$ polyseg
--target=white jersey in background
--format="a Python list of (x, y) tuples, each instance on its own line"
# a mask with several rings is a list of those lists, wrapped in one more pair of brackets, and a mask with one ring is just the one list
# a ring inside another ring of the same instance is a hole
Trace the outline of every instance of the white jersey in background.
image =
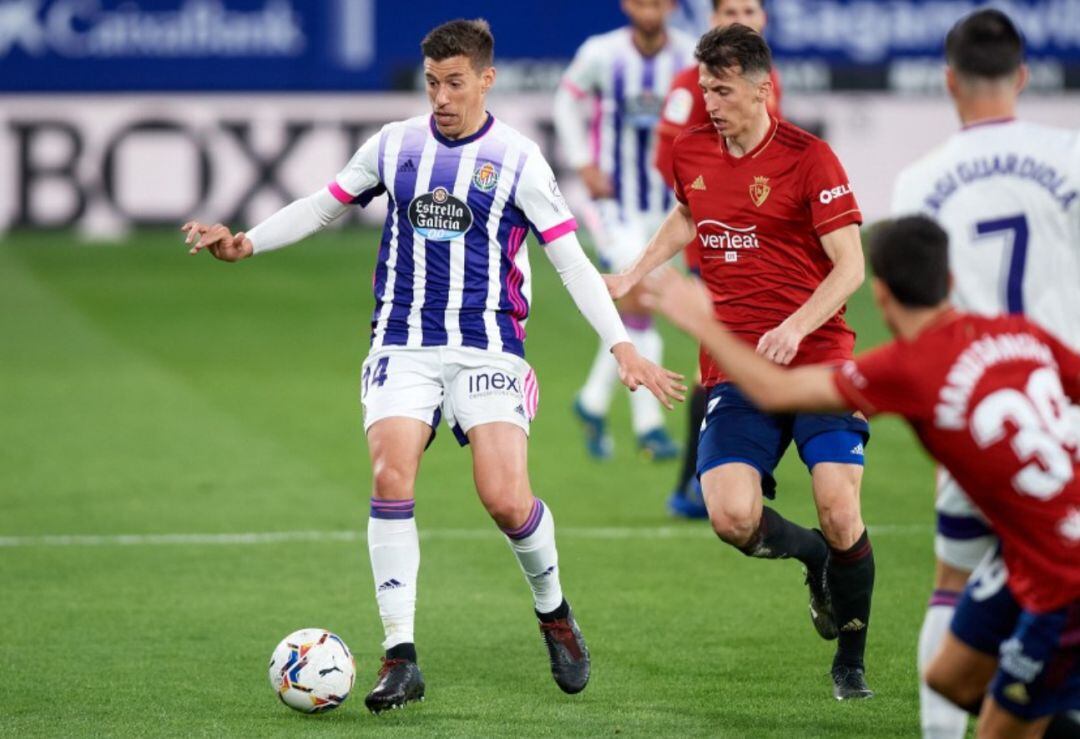
[(946, 143), (903, 171), (896, 182), (892, 210), (896, 216), (920, 212), (937, 220), (948, 233), (950, 266), (954, 282), (952, 300), (961, 310), (986, 315), (1022, 313), (1076, 349), (1080, 349), (1080, 132), (1012, 120), (983, 122), (957, 132)]
[(660, 117), (662, 103), (675, 75), (692, 63), (696, 40), (683, 32), (668, 28), (666, 46), (651, 56), (644, 56), (634, 44), (632, 28), (625, 27), (587, 39), (564, 74), (556, 99), (555, 120), (560, 142), (571, 166), (575, 169), (593, 163), (611, 178), (619, 217), (646, 215), (663, 217), (673, 204), (672, 195), (653, 165), (655, 157), (655, 129)]

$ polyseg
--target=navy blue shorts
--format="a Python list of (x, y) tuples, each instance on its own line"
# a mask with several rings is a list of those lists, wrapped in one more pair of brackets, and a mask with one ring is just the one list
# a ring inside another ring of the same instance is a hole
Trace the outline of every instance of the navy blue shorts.
[(810, 471), (818, 463), (827, 462), (864, 465), (864, 448), (870, 437), (867, 420), (852, 414), (770, 414), (760, 411), (731, 383), (722, 383), (710, 389), (705, 423), (699, 438), (697, 473), (699, 477), (712, 468), (732, 462), (740, 462), (753, 466), (761, 473), (763, 494), (770, 499), (775, 496), (776, 484), (773, 473), (791, 442), (795, 442), (802, 460)]
[(1043, 717), (1080, 709), (1080, 601), (1053, 612), (1037, 614), (1024, 610), (1015, 600), (1009, 590), (992, 571), (989, 576), (981, 573), (969, 583), (957, 607), (951, 626), (954, 635), (969, 646), (982, 652), (998, 656), (999, 664), (990, 685), (990, 692), (1001, 707), (1023, 720), (1031, 721)]

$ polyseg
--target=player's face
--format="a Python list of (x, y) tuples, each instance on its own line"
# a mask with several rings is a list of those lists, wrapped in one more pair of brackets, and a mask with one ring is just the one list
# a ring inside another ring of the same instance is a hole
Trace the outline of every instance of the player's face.
[(646, 36), (658, 35), (664, 31), (666, 18), (672, 7), (672, 0), (622, 0), (621, 5), (623, 11), (630, 21), (632, 26)]
[(456, 56), (440, 61), (425, 58), (424, 65), (427, 92), (437, 127), (440, 133), (449, 138), (458, 138), (469, 135), (479, 128), (484, 118), (486, 93), (494, 82), (495, 70), (491, 67), (478, 72), (467, 56)]
[(759, 107), (766, 104), (770, 83), (767, 77), (759, 82), (743, 75), (740, 67), (736, 66), (721, 70), (713, 70), (703, 64), (699, 64), (699, 84), (703, 92), (706, 109), (715, 128), (720, 135), (730, 138), (738, 137), (750, 127), (759, 114)]
[(749, 27), (760, 34), (765, 28), (767, 17), (760, 0), (722, 0), (712, 16), (713, 27), (723, 28), (735, 23), (740, 23)]

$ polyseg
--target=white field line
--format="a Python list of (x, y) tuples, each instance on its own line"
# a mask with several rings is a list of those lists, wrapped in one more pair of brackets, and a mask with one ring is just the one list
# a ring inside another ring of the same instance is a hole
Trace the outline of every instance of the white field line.
[[(233, 533), (175, 533), (151, 534), (0, 536), (0, 548), (53, 547), (150, 546), (164, 545), (185, 546), (275, 544), (297, 542), (366, 542), (366, 534), (358, 531), (296, 531)], [(714, 535), (704, 522), (699, 526), (622, 527), (557, 527), (557, 537), (561, 539), (614, 540), (644, 540), (694, 538), (710, 538)], [(420, 529), (420, 538), (424, 540), (496, 540), (498, 532), (495, 526), (479, 528)], [(914, 524), (892, 525), (869, 526), (871, 536), (884, 536), (929, 535), (933, 531), (930, 525)]]

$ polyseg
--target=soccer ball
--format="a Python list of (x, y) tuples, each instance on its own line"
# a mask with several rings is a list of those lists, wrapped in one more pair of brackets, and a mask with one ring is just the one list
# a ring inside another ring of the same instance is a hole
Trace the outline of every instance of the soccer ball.
[(289, 707), (305, 713), (324, 712), (335, 708), (345, 701), (354, 684), (355, 674), (354, 658), (345, 643), (336, 635), (323, 629), (308, 628), (296, 631), (285, 637), (273, 652), (269, 667), (269, 679), (280, 700)]

